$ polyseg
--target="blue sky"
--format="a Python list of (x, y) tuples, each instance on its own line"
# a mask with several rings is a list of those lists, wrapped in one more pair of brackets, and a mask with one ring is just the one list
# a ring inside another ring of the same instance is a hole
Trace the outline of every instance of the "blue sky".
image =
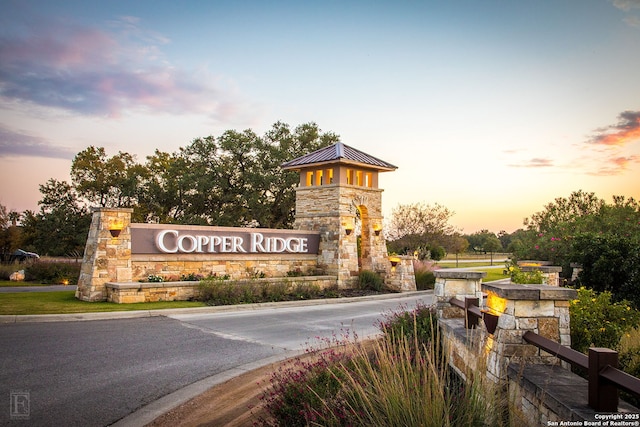
[(451, 222), (467, 234), (482, 229), (515, 231), (525, 218), (559, 197), (581, 189), (611, 201), (611, 195), (640, 196), (640, 0), (510, 1), (269, 1), (18, 1), (0, 0), (0, 203), (13, 210), (37, 210), (38, 186), (51, 178), (69, 180), (70, 163), (76, 153), (91, 145), (104, 147), (110, 156), (122, 150), (136, 155), (141, 163), (157, 149), (171, 153), (198, 137), (251, 128), (261, 135), (278, 120), (294, 126), (311, 121), (341, 136), (343, 142), (398, 166), (398, 171), (381, 175), (385, 215), (400, 203), (440, 203), (455, 212)]

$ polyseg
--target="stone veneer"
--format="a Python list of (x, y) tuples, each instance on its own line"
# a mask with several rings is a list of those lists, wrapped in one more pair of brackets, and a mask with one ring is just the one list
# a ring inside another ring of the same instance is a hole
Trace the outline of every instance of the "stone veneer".
[[(342, 184), (327, 184), (329, 185), (297, 187), (296, 192), (296, 218), (294, 224), (295, 229), (321, 232), (318, 262), (318, 268), (338, 277), (338, 286), (342, 288), (352, 287), (355, 283), (359, 271), (366, 269), (378, 272), (389, 278), (402, 274), (402, 279), (393, 279), (401, 282), (395, 286), (405, 290), (416, 290), (412, 264), (392, 272), (392, 267), (387, 254), (386, 243), (382, 232), (381, 189)], [(360, 214), (359, 223), (361, 230), (361, 256), (359, 261), (357, 250), (357, 234), (354, 230), (356, 226), (357, 210)], [(347, 234), (348, 229), (353, 231)]]
[(415, 275), (413, 268), (413, 257), (409, 256), (399, 256), (397, 264), (391, 267), (389, 272), (380, 273), (384, 274), (386, 286), (395, 291), (401, 292), (408, 291), (412, 291), (416, 290)]
[[(107, 301), (118, 303), (130, 303), (147, 302), (189, 300), (196, 298), (199, 293), (199, 281), (179, 281), (177, 282), (156, 282), (134, 283), (130, 282), (124, 283), (106, 283)], [(306, 277), (268, 278), (245, 280), (240, 280), (235, 283), (239, 286), (249, 283), (281, 283), (286, 282), (291, 288), (298, 284), (304, 284), (315, 285), (322, 289), (324, 289), (335, 286), (336, 278), (331, 276), (308, 276)]]
[(519, 267), (521, 271), (525, 272), (532, 271), (540, 271), (542, 274), (544, 283), (551, 286), (560, 286), (560, 274), (562, 271), (562, 267), (558, 266), (540, 265), (542, 266), (525, 266), (527, 265)]
[(530, 363), (547, 364), (558, 364), (558, 359), (524, 341), (523, 336), (525, 332), (531, 331), (565, 346), (571, 345), (569, 307), (570, 301), (577, 297), (577, 290), (557, 287), (544, 284), (496, 284), (488, 283), (481, 286), (487, 294), (487, 308), (492, 312), (499, 315), (498, 326), (493, 335), (489, 337), (486, 345), (489, 350), (487, 362), (487, 375), (495, 381), (506, 379), (508, 364), (516, 360), (525, 360)]
[(435, 278), (434, 295), (437, 314), (440, 319), (459, 318), (464, 318), (464, 310), (450, 304), (451, 298), (456, 298), (462, 300), (466, 298), (477, 298), (482, 302), (483, 295), (481, 289), (482, 278), (486, 276), (487, 272), (459, 271), (436, 270), (434, 273)]
[[(94, 208), (83, 259), (75, 298), (85, 301), (105, 301), (107, 296), (105, 285), (109, 281), (130, 282), (132, 278), (130, 220), (133, 209), (123, 208)], [(112, 236), (110, 229), (117, 229), (121, 233), (116, 237)]]
[(316, 255), (287, 254), (285, 256), (273, 254), (253, 254), (249, 255), (229, 254), (222, 257), (214, 257), (204, 254), (164, 254), (160, 255), (134, 254), (131, 259), (133, 281), (145, 281), (149, 275), (159, 275), (166, 281), (178, 281), (184, 275), (193, 273), (205, 277), (212, 275), (219, 276), (227, 275), (234, 279), (243, 279), (265, 277), (287, 277), (287, 273), (291, 271), (299, 271), (306, 275), (314, 275), (318, 273)]

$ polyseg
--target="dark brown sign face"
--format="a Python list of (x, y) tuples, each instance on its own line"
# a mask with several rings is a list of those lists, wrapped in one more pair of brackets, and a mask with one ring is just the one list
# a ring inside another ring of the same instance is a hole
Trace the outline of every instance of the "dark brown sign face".
[(319, 245), (319, 234), (314, 232), (285, 230), (207, 227), (195, 227), (163, 225), (131, 224), (131, 254), (264, 254), (317, 254)]

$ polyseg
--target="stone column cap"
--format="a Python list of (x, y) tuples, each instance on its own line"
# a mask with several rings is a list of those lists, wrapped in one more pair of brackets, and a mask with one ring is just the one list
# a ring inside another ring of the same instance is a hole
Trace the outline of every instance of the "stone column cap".
[(91, 207), (90, 210), (92, 213), (95, 212), (112, 212), (129, 213), (133, 213), (134, 209), (133, 208), (103, 207)]
[(487, 272), (465, 271), (458, 271), (440, 270), (436, 270), (433, 272), (436, 278), (461, 279), (480, 279), (487, 276)]
[(561, 266), (546, 266), (542, 265), (544, 266), (525, 266), (519, 267), (521, 271), (540, 271), (544, 273), (555, 273), (553, 272), (559, 273), (563, 270)]
[(542, 284), (524, 284), (502, 283), (482, 283), (482, 290), (485, 292), (491, 292), (502, 298), (513, 300), (572, 300), (578, 297), (576, 289), (558, 287)]

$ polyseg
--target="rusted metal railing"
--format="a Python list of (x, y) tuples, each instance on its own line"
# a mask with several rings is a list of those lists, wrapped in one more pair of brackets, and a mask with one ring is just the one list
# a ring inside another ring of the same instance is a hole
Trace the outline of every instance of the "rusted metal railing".
[(450, 298), (449, 303), (464, 310), (465, 310), (465, 325), (467, 329), (471, 329), (477, 327), (480, 319), (483, 319), (488, 332), (492, 334), (495, 332), (499, 316), (493, 314), (489, 311), (480, 309), (479, 304), (479, 298), (471, 298), (467, 297), (464, 301), (456, 298)]
[[(596, 411), (603, 412), (617, 412), (619, 400), (619, 390), (623, 390), (640, 398), (640, 380), (618, 369), (618, 352), (607, 348), (590, 348), (588, 356), (531, 331), (526, 331), (523, 336), (524, 341), (537, 347), (575, 367), (582, 368), (588, 372), (588, 405)], [(479, 309), (479, 298), (466, 298), (462, 300), (453, 297), (448, 303), (465, 310), (465, 324), (468, 329), (478, 327), (480, 319), (483, 319), (488, 332), (494, 334), (497, 325), (499, 316), (493, 314), (487, 310)]]
[(640, 398), (640, 380), (618, 369), (618, 352), (607, 348), (590, 348), (588, 356), (528, 330), (522, 337), (525, 341), (577, 367), (585, 369), (588, 373), (588, 405), (596, 411), (603, 412), (617, 412), (619, 400), (619, 388)]

